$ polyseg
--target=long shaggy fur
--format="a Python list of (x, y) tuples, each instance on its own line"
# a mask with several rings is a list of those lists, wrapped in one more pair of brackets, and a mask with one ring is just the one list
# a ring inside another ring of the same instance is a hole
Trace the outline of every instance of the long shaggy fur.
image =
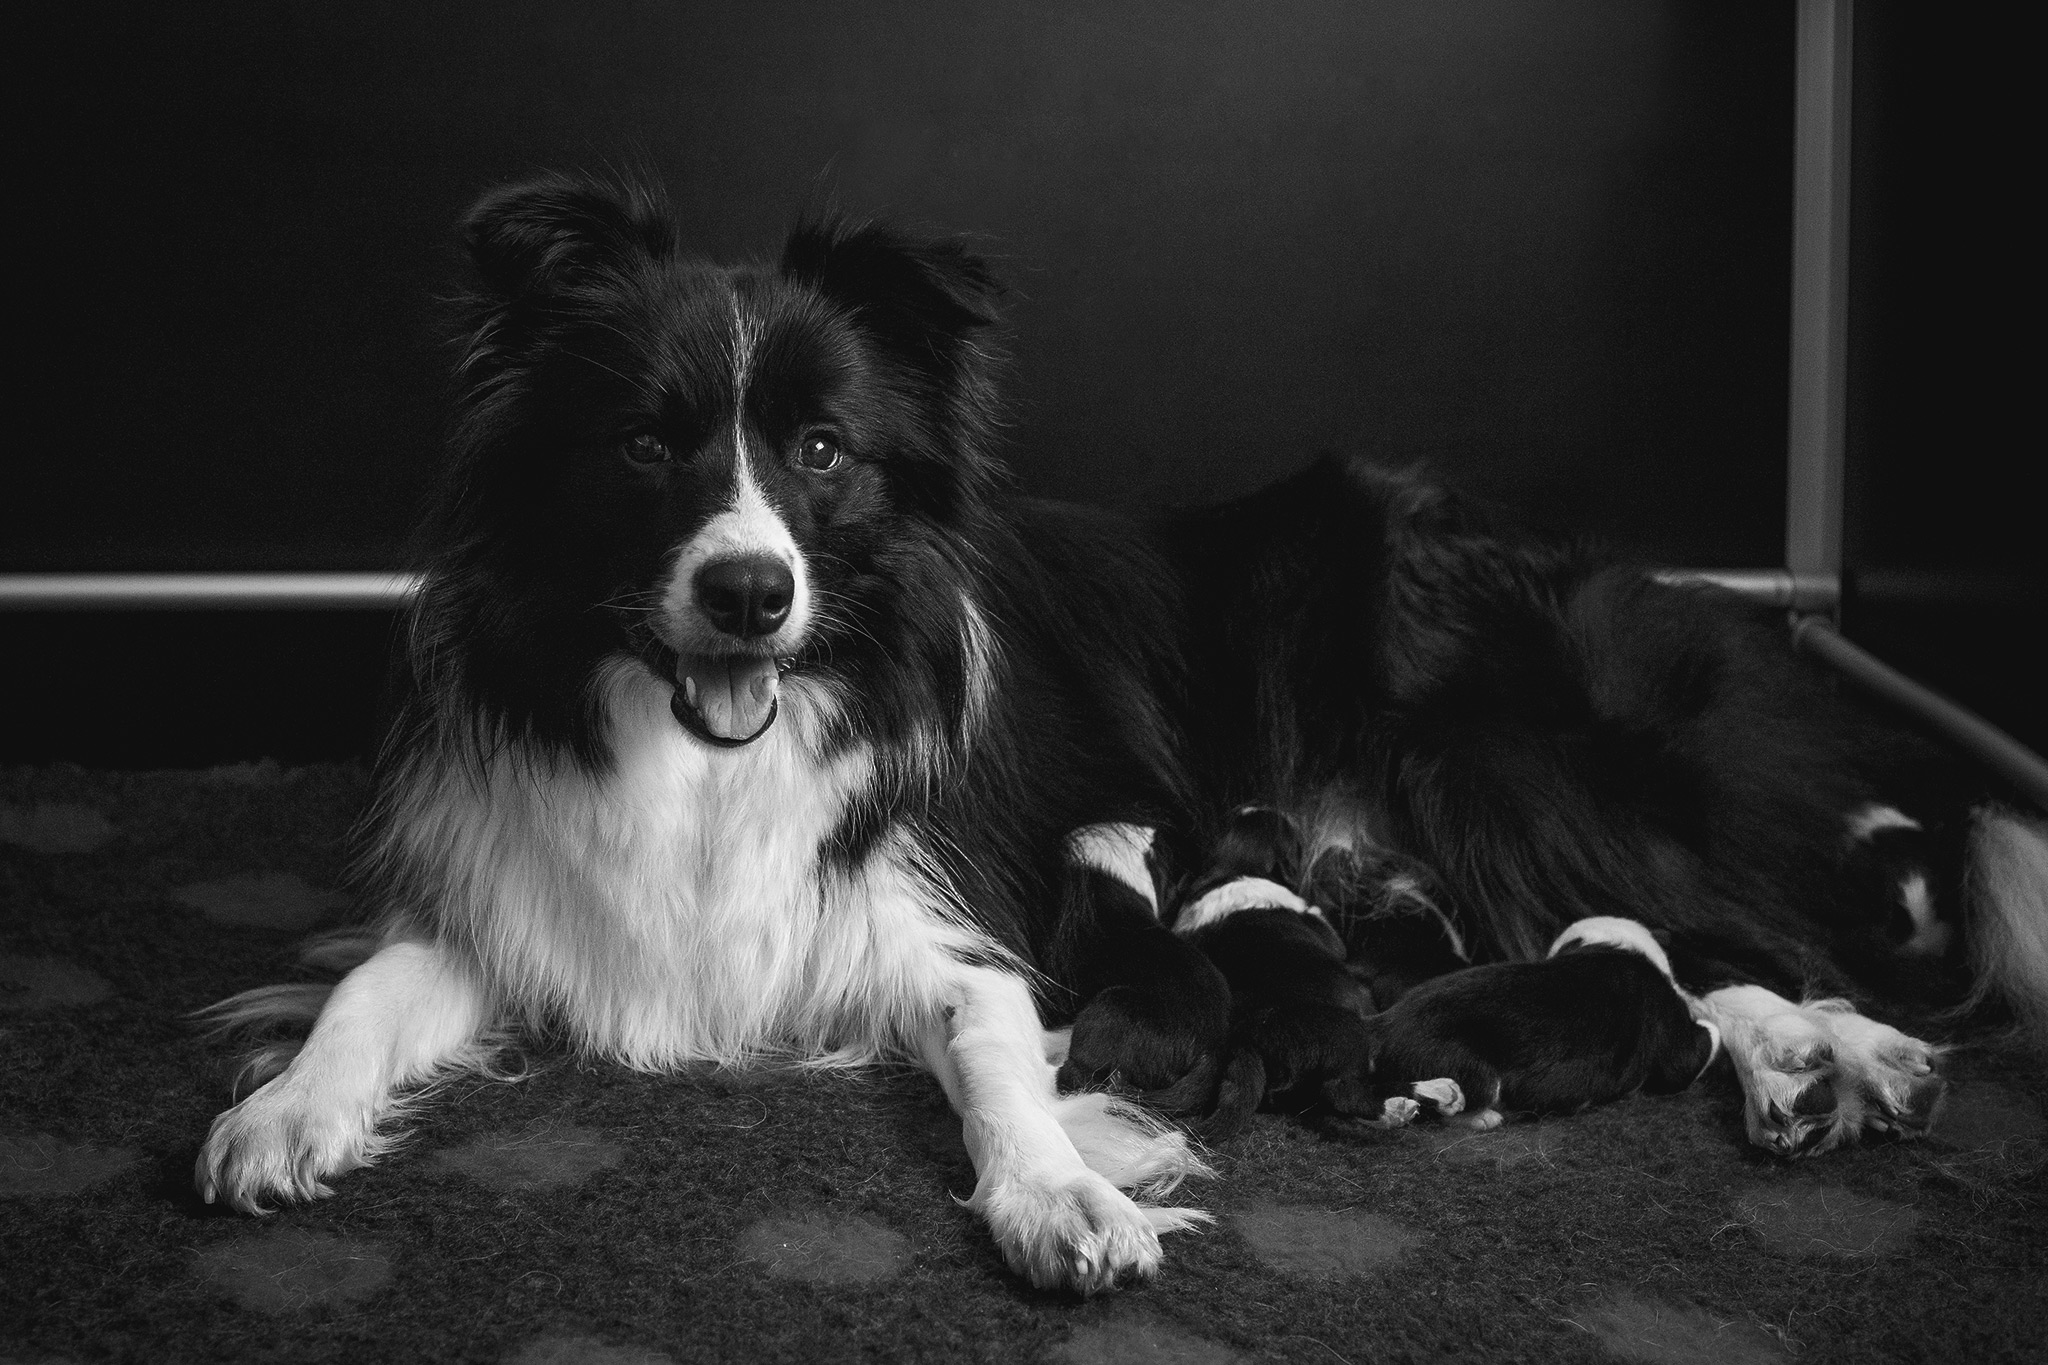
[(2048, 1048), (2048, 821), (2026, 819), (2006, 809), (1987, 808), (1976, 813), (1969, 842), (1969, 891), (1972, 910), (1970, 954), (1975, 970), (1972, 1004), (1996, 999), (2010, 1007), (2040, 1047)]
[[(406, 1090), (471, 1064), (499, 1027), (546, 1031), (628, 1065), (916, 1059), (939, 1076), (960, 1113), (980, 1181), (972, 1199), (1011, 1263), (1035, 1282), (1092, 1291), (1157, 1267), (1157, 1232), (1198, 1222), (1193, 1211), (1138, 1207), (1117, 1185), (1153, 1199), (1202, 1165), (1180, 1136), (1125, 1105), (1056, 1096), (1039, 1029), (1105, 999), (1147, 1028), (1150, 1059), (1198, 1059), (1230, 1018), (1223, 978), (1160, 923), (1157, 887), (1089, 887), (1103, 872), (1067, 857), (1074, 830), (1126, 824), (1158, 829), (1161, 864), (1195, 865), (1234, 807), (1270, 806), (1344, 860), (1330, 914), (1358, 951), (1360, 926), (1419, 928), (1455, 960), (1533, 957), (1575, 919), (1619, 914), (1665, 932), (1688, 990), (1736, 980), (1835, 995), (1886, 956), (1891, 890), (1868, 877), (1851, 813), (1888, 800), (1934, 831), (1966, 820), (1963, 787), (1901, 792), (1897, 740), (1840, 705), (1763, 618), (1712, 592), (1667, 587), (1596, 552), (1522, 543), (1428, 482), (1358, 460), (1327, 458), (1252, 498), (1144, 523), (1016, 496), (999, 461), (999, 288), (962, 245), (839, 220), (800, 226), (775, 262), (724, 267), (687, 254), (656, 191), (558, 177), (493, 192), (461, 226), (474, 265), (447, 471), (428, 531), (433, 551), (366, 829), (365, 891), (381, 909), (372, 951), (323, 999), (304, 1051), (216, 1125), (198, 1164), (201, 1189), (245, 1208), (323, 1193), (328, 1176), (373, 1159)], [(2048, 1000), (2040, 833), (2004, 820), (1978, 829), (1980, 923), (1964, 927), (1997, 981)], [(304, 1017), (315, 993), (288, 987), (237, 997), (217, 1017), (242, 1026)]]

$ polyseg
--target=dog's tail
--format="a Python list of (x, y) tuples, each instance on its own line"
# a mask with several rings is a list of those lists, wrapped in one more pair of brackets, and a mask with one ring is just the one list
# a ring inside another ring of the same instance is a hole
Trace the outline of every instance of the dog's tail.
[(2048, 822), (2006, 809), (1987, 807), (1976, 812), (1970, 834), (1966, 875), (1969, 905), (1968, 937), (1975, 978), (1970, 1004), (1974, 1006), (1995, 998), (2008, 1005), (2037, 1046), (2048, 1049)]

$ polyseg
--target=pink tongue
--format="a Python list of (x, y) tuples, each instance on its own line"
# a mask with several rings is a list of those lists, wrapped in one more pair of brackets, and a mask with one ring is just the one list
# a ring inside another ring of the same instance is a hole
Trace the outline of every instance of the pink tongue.
[(678, 683), (710, 733), (722, 739), (745, 740), (760, 731), (775, 704), (779, 688), (779, 673), (773, 658), (678, 656)]

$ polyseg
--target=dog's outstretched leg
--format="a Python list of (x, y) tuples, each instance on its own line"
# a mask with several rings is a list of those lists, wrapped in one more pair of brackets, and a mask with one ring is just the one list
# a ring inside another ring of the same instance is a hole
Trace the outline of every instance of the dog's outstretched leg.
[(334, 987), (303, 1046), (286, 1070), (215, 1120), (196, 1163), (195, 1184), (207, 1203), (219, 1199), (248, 1214), (268, 1213), (271, 1200), (290, 1202), (331, 1195), (327, 1179), (375, 1160), (392, 1142), (377, 1133), (378, 1123), (392, 1112), (396, 1093), (467, 1057), (490, 1014), (490, 1002), (469, 964), (452, 950), (432, 942), (408, 939), (388, 943)]
[(1748, 1134), (1752, 1143), (1785, 1157), (1817, 1154), (1855, 1140), (1865, 1129), (1916, 1138), (1929, 1131), (1947, 1086), (1938, 1069), (1940, 1049), (1856, 1013), (1846, 1001), (1820, 1000), (1796, 1004), (1760, 986), (1746, 985), (1716, 989), (1692, 1004), (1696, 1015), (1714, 1024), (1733, 1064), (1744, 1095)]
[[(1069, 1287), (1086, 1294), (1113, 1287), (1120, 1279), (1150, 1277), (1160, 1264), (1158, 1233), (1207, 1222), (1207, 1215), (1188, 1209), (1143, 1208), (1089, 1164), (1062, 1124), (1059, 1108), (1083, 1097), (1056, 1100), (1054, 1067), (1046, 1060), (1038, 1015), (1026, 984), (1015, 975), (994, 969), (962, 967), (943, 1018), (925, 1032), (920, 1049), (962, 1120), (964, 1139), (978, 1179), (967, 1205), (986, 1221), (1008, 1264), (1038, 1288)], [(1158, 1189), (1164, 1172), (1158, 1158), (1120, 1149), (1130, 1145), (1179, 1144), (1186, 1172), (1202, 1170), (1177, 1134), (1100, 1105), (1090, 1105), (1088, 1127), (1119, 1121), (1132, 1130), (1117, 1142), (1091, 1140), (1099, 1158), (1112, 1157), (1129, 1183)]]

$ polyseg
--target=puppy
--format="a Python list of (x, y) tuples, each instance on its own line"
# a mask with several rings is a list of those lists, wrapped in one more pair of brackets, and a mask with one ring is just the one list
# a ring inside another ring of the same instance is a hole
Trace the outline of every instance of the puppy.
[(1720, 1029), (1695, 1013), (1673, 980), (1667, 955), (1643, 926), (1626, 918), (1598, 917), (1575, 922), (1559, 936), (1542, 962), (1488, 964), (1442, 976), (1416, 987), (1368, 1026), (1362, 1068), (1328, 1083), (1326, 1095), (1340, 1113), (1380, 1113), (1386, 1100), (1410, 1095), (1447, 1116), (1460, 1114), (1473, 1128), (1494, 1128), (1507, 1113), (1563, 1114), (1642, 1091), (1658, 1094), (1684, 1090), (1720, 1053)]

